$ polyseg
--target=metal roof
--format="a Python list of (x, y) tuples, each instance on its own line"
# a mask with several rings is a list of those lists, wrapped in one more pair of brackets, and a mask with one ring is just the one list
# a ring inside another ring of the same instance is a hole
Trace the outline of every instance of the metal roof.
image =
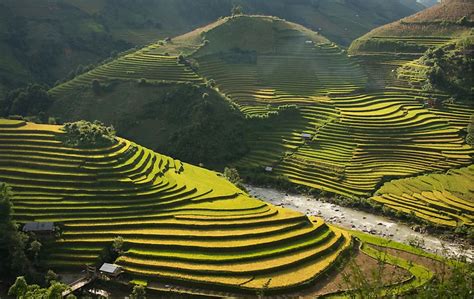
[(120, 269), (120, 267), (114, 264), (106, 263), (104, 263), (99, 270), (99, 271), (111, 274), (115, 273), (116, 271)]
[(26, 223), (23, 227), (23, 231), (28, 232), (48, 231), (54, 231), (54, 223), (52, 222), (28, 222), (30, 223)]

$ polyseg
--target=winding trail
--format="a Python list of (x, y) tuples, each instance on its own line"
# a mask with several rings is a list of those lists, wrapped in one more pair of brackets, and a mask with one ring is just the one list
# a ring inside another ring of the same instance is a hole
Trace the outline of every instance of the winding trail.
[(372, 234), (381, 236), (395, 241), (407, 244), (413, 240), (418, 241), (423, 249), (433, 253), (449, 257), (456, 257), (463, 255), (470, 261), (474, 260), (474, 247), (458, 243), (449, 242), (428, 234), (415, 231), (407, 225), (396, 222), (386, 217), (375, 215), (330, 203), (323, 202), (314, 198), (308, 196), (296, 194), (289, 194), (273, 189), (246, 185), (249, 194), (260, 199), (277, 206), (281, 206), (296, 210), (308, 215), (313, 215), (322, 217), (329, 223), (335, 224), (348, 229), (357, 230)]

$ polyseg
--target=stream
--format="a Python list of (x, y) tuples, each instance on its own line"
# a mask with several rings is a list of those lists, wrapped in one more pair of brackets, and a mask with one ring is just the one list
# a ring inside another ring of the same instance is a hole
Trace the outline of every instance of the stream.
[(289, 208), (303, 213), (309, 216), (318, 216), (324, 218), (326, 222), (349, 229), (361, 231), (393, 240), (399, 242), (407, 244), (415, 242), (423, 249), (429, 252), (448, 257), (456, 257), (463, 255), (470, 261), (474, 261), (474, 250), (473, 246), (467, 246), (461, 243), (449, 242), (428, 234), (414, 231), (412, 228), (405, 224), (399, 223), (384, 216), (380, 216), (330, 203), (324, 202), (308, 196), (296, 194), (290, 194), (274, 189), (245, 185), (250, 195), (277, 206)]

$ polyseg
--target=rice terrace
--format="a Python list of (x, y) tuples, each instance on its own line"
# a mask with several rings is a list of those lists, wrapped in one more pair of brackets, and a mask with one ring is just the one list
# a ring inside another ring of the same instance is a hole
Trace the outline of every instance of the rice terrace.
[(270, 1), (230, 0), (135, 0), (3, 0), (0, 7), (0, 298), (135, 298), (474, 298), (474, 2), (470, 0), (274, 0)]

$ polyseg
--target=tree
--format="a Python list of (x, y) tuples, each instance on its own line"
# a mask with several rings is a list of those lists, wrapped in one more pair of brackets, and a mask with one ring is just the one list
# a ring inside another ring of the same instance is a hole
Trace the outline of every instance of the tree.
[(469, 25), (469, 21), (467, 16), (464, 16), (460, 18), (457, 22), (458, 24), (462, 26), (466, 26)]
[(97, 79), (93, 79), (91, 82), (91, 87), (93, 91), (96, 95), (100, 93), (102, 88), (101, 86), (101, 82)]
[(243, 7), (240, 5), (235, 5), (232, 7), (231, 14), (233, 16), (242, 15), (244, 14)]
[(226, 167), (223, 174), (225, 178), (240, 189), (245, 191), (245, 186), (243, 185), (243, 181), (240, 176), (237, 169), (235, 168), (230, 168)]
[(52, 281), (46, 293), (46, 298), (51, 299), (60, 299), (62, 298), (62, 294), (67, 288), (68, 287), (64, 284), (56, 281)]
[(241, 179), (237, 169), (233, 168), (228, 168), (227, 166), (224, 170), (224, 177), (232, 183), (235, 184), (241, 183)]
[(52, 100), (48, 93), (48, 88), (45, 86), (37, 84), (29, 84), (27, 87), (11, 90), (0, 102), (0, 115), (6, 116), (11, 115), (34, 116), (42, 112), (44, 113), (49, 108), (53, 101)]
[(42, 245), (39, 241), (35, 240), (31, 242), (28, 251), (32, 252), (34, 259), (35, 264), (37, 264), (39, 254), (41, 250)]
[(123, 252), (123, 247), (124, 241), (122, 237), (120, 235), (113, 240), (112, 249), (117, 255), (121, 255)]
[(27, 291), (28, 285), (24, 276), (21, 276), (17, 277), (15, 282), (10, 288), (8, 292), (8, 295), (11, 296), (15, 296), (16, 298), (20, 298), (24, 297)]
[[(22, 299), (41, 299), (62, 299), (62, 293), (67, 289), (67, 285), (56, 281), (51, 281), (51, 282), (48, 288), (42, 288), (38, 285), (34, 284), (29, 286), (27, 282), (23, 276), (19, 276), (9, 290), (7, 295)], [(75, 296), (71, 298), (68, 296), (69, 299), (75, 298)]]
[(78, 148), (89, 148), (104, 147), (112, 145), (116, 140), (116, 135), (115, 129), (111, 126), (106, 126), (102, 123), (98, 121), (90, 122), (82, 120), (72, 123), (66, 123), (63, 128), (65, 134), (61, 137), (63, 142), (66, 146)]
[(3, 183), (0, 183), (0, 270), (0, 276), (11, 277), (11, 276), (15, 277), (25, 273), (29, 267), (29, 262), (25, 254), (25, 249), (28, 238), (24, 233), (19, 232), (17, 226), (12, 219), (12, 205), (10, 200), (13, 195), (9, 186)]
[(135, 285), (133, 288), (132, 292), (130, 295), (130, 299), (146, 299), (146, 290), (144, 286), (140, 285)]
[(466, 140), (467, 144), (468, 144), (474, 147), (474, 113), (470, 118), (470, 122), (467, 128), (467, 133)]
[(206, 86), (209, 88), (214, 88), (216, 85), (216, 81), (213, 79), (209, 79), (208, 81), (207, 79)]
[(186, 63), (186, 59), (184, 55), (180, 54), (177, 58), (177, 63), (180, 64), (184, 64)]
[(58, 279), (58, 275), (52, 270), (48, 270), (45, 276), (45, 279), (46, 283), (50, 284), (53, 281), (57, 281)]

